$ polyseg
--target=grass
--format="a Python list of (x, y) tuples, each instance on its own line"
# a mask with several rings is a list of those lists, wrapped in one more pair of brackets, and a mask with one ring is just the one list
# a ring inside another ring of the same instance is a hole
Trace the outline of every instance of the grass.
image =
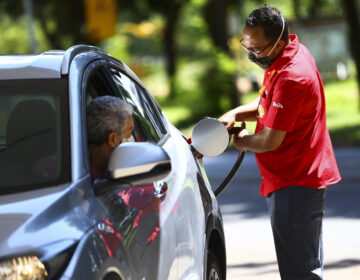
[[(327, 109), (327, 123), (334, 146), (360, 146), (360, 111), (358, 89), (357, 84), (355, 79), (349, 79), (345, 81), (330, 82), (324, 85), (325, 89), (325, 94)], [(202, 118), (194, 113), (202, 105), (201, 100), (195, 93), (191, 94), (192, 89), (189, 89), (188, 92), (176, 100), (168, 103), (165, 98), (160, 101), (161, 105), (169, 119), (177, 126), (181, 129), (185, 136), (190, 137), (194, 124)], [(243, 96), (243, 102), (246, 103), (257, 97), (257, 93), (250, 93)], [(255, 129), (255, 123), (247, 123), (247, 128), (250, 133), (253, 133)]]
[(356, 81), (353, 78), (345, 81), (326, 84), (325, 89), (327, 109), (327, 124), (330, 132), (331, 138), (335, 146), (360, 146), (360, 111), (358, 89)]

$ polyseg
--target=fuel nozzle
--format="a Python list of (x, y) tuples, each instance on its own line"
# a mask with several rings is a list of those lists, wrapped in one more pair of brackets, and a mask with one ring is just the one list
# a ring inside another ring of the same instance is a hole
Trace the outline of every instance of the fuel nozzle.
[(240, 132), (245, 128), (241, 127), (233, 127), (229, 130), (228, 131), (229, 135), (236, 134)]

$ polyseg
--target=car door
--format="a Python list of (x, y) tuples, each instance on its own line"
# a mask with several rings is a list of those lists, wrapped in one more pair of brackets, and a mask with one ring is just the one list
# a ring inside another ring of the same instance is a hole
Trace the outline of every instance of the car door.
[[(119, 233), (128, 257), (134, 279), (177, 279), (176, 249), (171, 247), (176, 245), (175, 220), (171, 217), (176, 209), (176, 203), (170, 199), (171, 190), (167, 190), (166, 180), (144, 185), (120, 185), (98, 196), (108, 210), (111, 222)], [(107, 67), (106, 63), (96, 62), (95, 65), (90, 65), (88, 71), (85, 75), (85, 92), (87, 101), (102, 95), (111, 95), (120, 97), (133, 106), (133, 115), (135, 127), (133, 134), (135, 141), (144, 141), (156, 143), (160, 143), (166, 139), (167, 132), (166, 128), (155, 125), (156, 121), (149, 111), (151, 105), (144, 100), (139, 100), (136, 96), (136, 83), (113, 67)], [(169, 213), (166, 217), (162, 213)], [(160, 253), (166, 251), (166, 254)]]
[[(174, 242), (160, 247), (160, 255), (161, 263), (165, 263), (169, 257), (169, 248), (175, 245), (174, 252), (176, 252), (177, 264), (177, 275), (176, 279), (200, 279), (202, 276), (204, 249), (205, 220), (203, 207), (197, 179), (198, 174), (194, 159), (188, 145), (183, 137), (177, 129), (166, 123), (157, 104), (151, 97), (145, 88), (139, 85), (124, 73), (115, 69), (111, 69), (113, 77), (121, 90), (126, 92), (124, 94), (128, 102), (135, 105), (137, 110), (141, 111), (142, 117), (146, 120), (147, 126), (151, 127), (150, 131), (161, 136), (159, 140), (153, 138), (154, 141), (158, 141), (171, 157), (172, 171), (164, 181), (155, 183), (159, 186), (167, 188), (166, 197), (162, 202), (160, 208), (160, 221), (165, 238), (161, 239)], [(173, 236), (169, 238), (167, 232), (174, 232)], [(160, 266), (160, 271), (163, 267), (164, 266)]]
[[(127, 102), (133, 106), (133, 115), (135, 124), (135, 128), (134, 132), (136, 141), (146, 141), (156, 143), (160, 145), (166, 150), (166, 145), (170, 137), (167, 128), (164, 123), (160, 120), (155, 108), (148, 96), (144, 95), (143, 90), (139, 84), (131, 78), (123, 71), (114, 67), (110, 67), (110, 71), (119, 91), (119, 96), (123, 97)], [(176, 222), (177, 202), (175, 190), (168, 186), (168, 178), (153, 183), (154, 194), (160, 201), (158, 209), (158, 214), (159, 230), (157, 234), (159, 243), (158, 260), (157, 268), (158, 272), (158, 279), (178, 279), (177, 267), (176, 234)]]

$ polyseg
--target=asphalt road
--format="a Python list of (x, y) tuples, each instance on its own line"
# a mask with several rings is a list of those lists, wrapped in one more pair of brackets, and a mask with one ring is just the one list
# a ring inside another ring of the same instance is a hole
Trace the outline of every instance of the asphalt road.
[[(280, 280), (277, 265), (270, 224), (265, 198), (259, 195), (260, 177), (255, 158), (253, 153), (247, 153), (242, 166), (228, 187), (218, 198), (224, 219), (227, 250), (227, 279), (246, 280), (254, 279), (259, 280)], [(360, 189), (360, 148), (337, 148), (335, 152), (340, 171), (343, 178), (341, 182), (328, 188), (325, 209), (325, 216), (323, 224), (323, 231), (325, 258), (325, 266), (324, 279), (328, 280), (351, 279), (360, 279)], [(237, 157), (237, 150), (230, 150), (217, 157), (208, 157), (203, 159), (210, 181), (215, 189), (232, 167)]]

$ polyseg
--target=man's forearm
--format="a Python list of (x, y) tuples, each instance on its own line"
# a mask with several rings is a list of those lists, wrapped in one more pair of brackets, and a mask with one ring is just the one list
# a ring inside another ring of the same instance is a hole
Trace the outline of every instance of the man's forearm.
[(286, 133), (285, 131), (276, 130), (268, 128), (266, 128), (261, 131), (253, 135), (246, 135), (240, 138), (236, 137), (234, 140), (234, 143), (237, 148), (245, 150), (249, 150), (258, 153), (263, 153), (272, 151), (278, 148), (282, 143), (285, 137)]
[(238, 121), (257, 121), (257, 112), (259, 101), (259, 97), (257, 97), (249, 103), (240, 106), (230, 111), (231, 113), (235, 114), (235, 120)]
[(252, 151), (256, 153), (263, 153), (268, 152), (272, 150), (270, 146), (267, 143), (264, 138), (259, 137), (256, 133), (255, 135), (248, 135), (238, 140), (238, 145), (242, 147), (243, 149)]

